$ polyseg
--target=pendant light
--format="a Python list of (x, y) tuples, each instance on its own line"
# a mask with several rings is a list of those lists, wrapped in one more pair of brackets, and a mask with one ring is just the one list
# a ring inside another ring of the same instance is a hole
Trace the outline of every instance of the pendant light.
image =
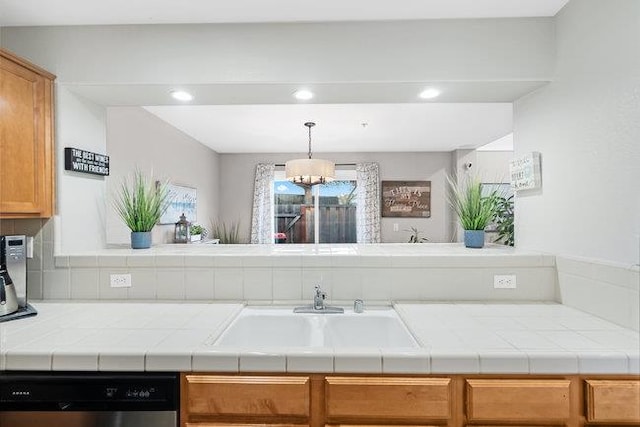
[(335, 165), (332, 161), (312, 158), (311, 139), (311, 128), (316, 124), (313, 122), (308, 122), (303, 124), (308, 128), (309, 141), (308, 142), (308, 159), (298, 159), (287, 161), (285, 164), (286, 179), (297, 185), (304, 187), (310, 187), (314, 185), (321, 184), (334, 180), (335, 176)]

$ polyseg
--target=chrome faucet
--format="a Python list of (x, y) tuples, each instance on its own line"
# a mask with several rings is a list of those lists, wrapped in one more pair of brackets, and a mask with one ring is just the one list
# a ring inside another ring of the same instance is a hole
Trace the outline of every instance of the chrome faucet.
[(319, 284), (314, 287), (314, 295), (313, 304), (305, 306), (299, 307), (294, 307), (294, 313), (321, 313), (325, 314), (334, 313), (344, 313), (344, 308), (340, 307), (336, 307), (330, 306), (325, 304), (325, 300), (327, 296), (322, 290)]
[(325, 308), (325, 303), (326, 293), (322, 291), (319, 285), (316, 285), (314, 288), (315, 291), (314, 298), (313, 306), (314, 310), (324, 310)]

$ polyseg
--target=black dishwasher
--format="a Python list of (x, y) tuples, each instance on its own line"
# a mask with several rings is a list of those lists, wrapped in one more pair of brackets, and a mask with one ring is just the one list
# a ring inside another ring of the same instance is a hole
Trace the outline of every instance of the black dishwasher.
[(52, 372), (0, 372), (0, 427), (176, 427), (178, 423), (179, 381), (177, 373), (102, 373)]

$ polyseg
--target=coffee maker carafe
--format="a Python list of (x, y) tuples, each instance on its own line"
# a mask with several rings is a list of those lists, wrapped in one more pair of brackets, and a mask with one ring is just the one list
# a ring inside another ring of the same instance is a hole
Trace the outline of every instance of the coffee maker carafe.
[(0, 236), (0, 316), (11, 314), (18, 310), (18, 301), (15, 287), (7, 269), (6, 255), (5, 236)]

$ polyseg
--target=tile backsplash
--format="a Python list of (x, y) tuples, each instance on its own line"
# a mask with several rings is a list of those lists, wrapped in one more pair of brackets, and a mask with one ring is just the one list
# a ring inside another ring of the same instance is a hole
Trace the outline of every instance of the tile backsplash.
[[(330, 303), (352, 303), (357, 297), (371, 304), (389, 304), (394, 301), (449, 301), (454, 300), (557, 301), (555, 258), (546, 255), (495, 251), (445, 255), (422, 252), (407, 252), (403, 245), (385, 247), (377, 254), (370, 246), (365, 249), (341, 247), (333, 253), (325, 247), (322, 254), (302, 249), (298, 253), (287, 247), (285, 252), (254, 247), (212, 248), (179, 247), (174, 254), (167, 253), (168, 249), (159, 247), (146, 252), (116, 249), (88, 255), (54, 256), (54, 269), (44, 271), (45, 281), (44, 299), (66, 299), (197, 300), (245, 301), (268, 304), (310, 302), (314, 286), (319, 284), (327, 294)], [(493, 289), (493, 275), (512, 274), (517, 276), (517, 289)], [(132, 288), (110, 288), (110, 274), (131, 274)]]
[[(264, 304), (309, 302), (312, 298), (313, 287), (319, 283), (328, 295), (331, 303), (350, 303), (358, 297), (370, 304), (387, 304), (396, 301), (558, 301), (635, 330), (640, 329), (640, 279), (638, 266), (629, 267), (570, 257), (513, 252), (505, 254), (503, 248), (486, 248), (469, 256), (458, 246), (450, 246), (452, 253), (433, 251), (434, 245), (425, 245), (418, 249), (404, 245), (379, 245), (330, 247), (326, 245), (316, 249), (291, 250), (284, 245), (278, 249), (250, 246), (231, 248), (158, 247), (146, 252), (117, 249), (91, 254), (54, 256), (54, 220), (0, 220), (0, 234), (23, 234), (34, 237), (34, 258), (27, 260), (29, 299), (92, 300), (205, 300), (247, 301)], [(517, 289), (493, 289), (493, 275), (514, 273), (517, 277)], [(111, 288), (110, 274), (132, 274), (132, 288)]]

